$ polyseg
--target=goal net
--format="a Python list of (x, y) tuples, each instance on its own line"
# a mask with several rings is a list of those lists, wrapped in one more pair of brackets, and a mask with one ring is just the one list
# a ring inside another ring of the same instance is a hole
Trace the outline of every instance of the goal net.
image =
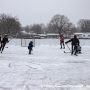
[(21, 46), (23, 47), (27, 47), (30, 41), (34, 42), (33, 43), (33, 46), (35, 46), (35, 39), (21, 39)]

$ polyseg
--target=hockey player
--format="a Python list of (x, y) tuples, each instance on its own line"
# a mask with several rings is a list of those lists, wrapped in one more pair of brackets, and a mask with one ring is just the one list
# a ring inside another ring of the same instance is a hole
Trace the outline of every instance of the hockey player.
[(62, 50), (62, 45), (64, 50), (65, 48), (64, 41), (64, 37), (62, 33), (60, 36), (60, 45)]
[(0, 36), (0, 44), (1, 42), (1, 34)]
[(6, 34), (1, 41), (1, 48), (0, 49), (2, 54), (3, 49), (4, 50), (6, 43), (10, 42), (8, 40), (8, 35)]
[(66, 44), (70, 42), (71, 42), (71, 51), (72, 49), (71, 54), (77, 55), (78, 52), (79, 40), (76, 35), (73, 36), (75, 37), (71, 39), (64, 43)]
[(1, 34), (0, 36), (0, 51), (1, 49)]
[(28, 46), (29, 53), (30, 55), (33, 47), (33, 42), (31, 40)]

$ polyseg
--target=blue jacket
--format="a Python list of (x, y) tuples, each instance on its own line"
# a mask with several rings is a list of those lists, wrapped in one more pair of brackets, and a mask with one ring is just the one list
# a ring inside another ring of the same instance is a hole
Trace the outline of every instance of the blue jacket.
[(33, 42), (31, 41), (28, 46), (28, 49), (32, 49), (33, 45)]

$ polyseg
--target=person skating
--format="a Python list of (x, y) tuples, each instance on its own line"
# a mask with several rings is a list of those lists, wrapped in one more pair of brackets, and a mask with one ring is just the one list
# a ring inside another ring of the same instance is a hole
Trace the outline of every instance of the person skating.
[(0, 44), (1, 42), (1, 34), (0, 36)]
[(71, 51), (72, 49), (71, 54), (77, 55), (78, 51), (78, 47), (80, 43), (79, 40), (76, 35), (73, 36), (75, 37), (71, 39), (64, 43), (66, 44), (70, 42), (71, 42)]
[(28, 46), (29, 53), (30, 55), (33, 47), (33, 42), (31, 40)]
[(65, 49), (64, 41), (64, 37), (62, 33), (60, 36), (60, 47), (61, 45), (60, 49), (63, 49), (61, 48)]
[(1, 53), (2, 53), (5, 47), (6, 43), (10, 42), (8, 40), (8, 35), (5, 35), (1, 41), (1, 49), (0, 47)]
[(0, 52), (1, 50), (1, 34), (0, 36)]

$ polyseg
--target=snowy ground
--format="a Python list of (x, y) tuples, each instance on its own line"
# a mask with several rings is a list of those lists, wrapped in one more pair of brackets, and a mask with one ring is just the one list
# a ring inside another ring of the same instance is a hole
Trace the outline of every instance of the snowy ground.
[[(5, 47), (8, 47), (9, 48), (5, 48), (4, 52), (1, 54), (0, 55), (0, 90), (90, 90), (90, 50), (90, 40), (81, 40), (82, 50), (82, 54), (80, 54), (77, 56), (71, 56), (70, 53), (65, 54), (64, 51), (69, 51), (66, 45), (66, 49), (61, 50), (59, 44), (59, 40), (55, 40), (51, 39), (52, 40), (38, 40), (37, 39), (36, 44), (31, 55), (28, 55), (28, 51), (27, 47), (21, 47), (20, 44), (19, 40), (13, 40)], [(70, 48), (70, 43), (69, 46)]]

